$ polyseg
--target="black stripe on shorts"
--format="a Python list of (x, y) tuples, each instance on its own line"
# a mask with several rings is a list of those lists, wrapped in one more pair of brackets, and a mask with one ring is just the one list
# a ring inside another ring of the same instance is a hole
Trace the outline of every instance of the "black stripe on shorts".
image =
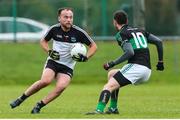
[(120, 87), (130, 84), (132, 84), (131, 81), (130, 81), (124, 77), (122, 73), (119, 71), (113, 76), (115, 80), (119, 83)]

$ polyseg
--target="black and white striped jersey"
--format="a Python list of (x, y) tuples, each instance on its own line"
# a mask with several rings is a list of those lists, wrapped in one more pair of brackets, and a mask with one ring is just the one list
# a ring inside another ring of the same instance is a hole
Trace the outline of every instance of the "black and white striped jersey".
[[(53, 44), (52, 49), (58, 52), (59, 52), (60, 56), (60, 60), (54, 61), (56, 62), (65, 65), (73, 70), (76, 63), (77, 62), (73, 60), (70, 54), (71, 49), (73, 44), (79, 42), (84, 44), (88, 46), (94, 41), (90, 38), (90, 37), (84, 30), (79, 27), (75, 25), (74, 24), (68, 32), (63, 31), (60, 24), (56, 24), (56, 25), (51, 26), (49, 30), (47, 32), (44, 37), (44, 40), (48, 41), (53, 40)], [(51, 59), (49, 56), (48, 59)]]

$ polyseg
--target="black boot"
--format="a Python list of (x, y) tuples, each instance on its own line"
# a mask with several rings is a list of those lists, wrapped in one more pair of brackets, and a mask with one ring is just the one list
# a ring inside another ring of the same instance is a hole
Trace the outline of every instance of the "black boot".
[(19, 98), (14, 101), (10, 103), (10, 105), (12, 109), (20, 105), (20, 104), (24, 101)]
[(40, 103), (39, 101), (33, 109), (32, 109), (31, 113), (34, 114), (39, 114), (42, 107), (46, 106), (45, 105), (41, 100)]

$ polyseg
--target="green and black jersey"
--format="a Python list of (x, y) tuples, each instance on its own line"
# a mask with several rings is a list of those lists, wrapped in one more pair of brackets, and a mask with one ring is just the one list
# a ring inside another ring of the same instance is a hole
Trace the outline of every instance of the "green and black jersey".
[(116, 35), (117, 36), (115, 36), (118, 43), (122, 48), (123, 46), (123, 44), (127, 42), (129, 42), (131, 44), (134, 51), (134, 55), (129, 59), (128, 58), (128, 63), (134, 63), (146, 66), (151, 69), (150, 59), (150, 55), (149, 51), (148, 44), (147, 45), (148, 41), (149, 33), (141, 29), (137, 28), (129, 27), (128, 25), (124, 25), (121, 29)]

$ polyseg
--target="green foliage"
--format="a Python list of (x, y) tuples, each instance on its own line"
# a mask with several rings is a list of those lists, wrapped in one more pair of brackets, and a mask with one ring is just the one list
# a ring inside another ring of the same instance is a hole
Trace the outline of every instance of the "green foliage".
[(118, 115), (100, 115), (88, 116), (84, 113), (95, 110), (99, 96), (101, 90), (103, 86), (102, 84), (87, 85), (71, 84), (64, 92), (63, 94), (54, 101), (46, 106), (42, 109), (41, 114), (35, 115), (31, 115), (30, 112), (33, 107), (37, 101), (41, 100), (50, 91), (54, 88), (54, 86), (48, 87), (39, 92), (28, 99), (20, 106), (12, 110), (9, 105), (9, 102), (14, 99), (24, 91), (27, 86), (0, 86), (0, 118), (20, 118), (27, 119), (32, 118), (30, 119), (36, 118), (41, 119), (45, 118), (47, 119), (54, 118), (58, 119), (73, 118), (79, 118), (83, 119), (84, 118), (88, 119), (97, 118), (105, 118), (110, 119), (117, 118), (115, 119), (136, 118), (150, 119), (155, 118), (180, 118), (179, 110), (180, 106), (179, 101), (180, 101), (179, 94), (180, 94), (179, 85), (173, 85), (147, 84), (136, 86), (128, 86), (121, 89), (120, 92), (118, 106), (119, 106), (120, 114)]
[[(129, 16), (129, 24), (132, 25), (133, 13), (133, 7), (132, 0), (17, 0), (17, 17), (25, 17), (37, 20), (47, 24), (52, 25), (57, 23), (57, 12), (58, 8), (63, 7), (72, 7), (74, 10), (74, 24), (75, 24), (87, 30), (90, 34), (95, 35), (103, 35), (103, 31), (107, 30), (105, 35), (113, 35), (114, 29), (112, 24), (113, 14), (116, 10), (121, 9), (125, 10)], [(175, 35), (179, 34), (178, 31), (179, 19), (178, 21), (179, 16), (178, 14), (179, 4), (178, 0), (145, 0), (145, 16), (146, 26), (147, 30), (153, 33), (160, 35)], [(1, 9), (0, 16), (12, 16), (13, 11), (12, 10), (12, 6), (13, 0), (0, 0), (0, 7)], [(103, 13), (105, 14), (103, 19)], [(105, 3), (103, 6), (103, 1)], [(138, 6), (133, 6), (136, 7)]]
[[(47, 54), (40, 48), (39, 44), (35, 43), (20, 43), (16, 44), (12, 43), (1, 43), (0, 46), (0, 85), (13, 84), (30, 84), (39, 79), (40, 79), (44, 64), (46, 60)], [(113, 60), (120, 56), (122, 52), (121, 48), (118, 46), (116, 42), (110, 41), (104, 42), (97, 42), (98, 50), (94, 57), (91, 58), (88, 62), (84, 63), (77, 63), (75, 68), (74, 75), (72, 82), (75, 83), (84, 83), (90, 84), (95, 83), (104, 83), (107, 79), (107, 72), (102, 67), (103, 63), (108, 61)], [(151, 53), (152, 75), (150, 79), (150, 83), (179, 83), (178, 76), (180, 72), (179, 68), (180, 64), (179, 57), (180, 41), (164, 41), (164, 56), (165, 70), (162, 72), (156, 71), (156, 65), (158, 61), (156, 47), (151, 45), (150, 47)], [(124, 63), (116, 66), (115, 68), (121, 68)]]
[(147, 30), (157, 34), (158, 35), (175, 35), (179, 34), (177, 33), (178, 25), (177, 27), (178, 18), (176, 6), (177, 2), (176, 0), (165, 0), (167, 1), (161, 0), (150, 0), (152, 1), (146, 0), (146, 15), (145, 13), (146, 19), (146, 26)]

